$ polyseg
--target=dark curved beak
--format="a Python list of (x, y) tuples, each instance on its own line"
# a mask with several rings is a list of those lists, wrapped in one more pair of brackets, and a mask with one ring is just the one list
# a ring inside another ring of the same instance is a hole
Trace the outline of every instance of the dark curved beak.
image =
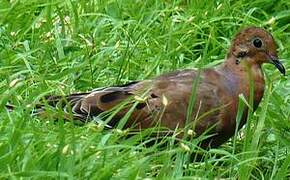
[(286, 72), (284, 67), (280, 60), (279, 60), (277, 56), (271, 55), (269, 55), (270, 60), (272, 64), (274, 64), (277, 69), (285, 76), (285, 74)]

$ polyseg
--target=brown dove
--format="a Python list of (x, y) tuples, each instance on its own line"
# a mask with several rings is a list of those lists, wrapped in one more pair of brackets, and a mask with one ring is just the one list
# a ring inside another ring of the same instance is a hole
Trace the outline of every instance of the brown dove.
[[(216, 147), (225, 142), (234, 135), (236, 124), (236, 117), (238, 110), (239, 95), (243, 95), (249, 102), (250, 92), (250, 82), (253, 81), (253, 110), (256, 110), (263, 96), (265, 85), (264, 76), (261, 66), (265, 63), (270, 63), (276, 66), (281, 73), (285, 75), (285, 68), (278, 59), (276, 44), (271, 34), (262, 28), (254, 27), (250, 27), (240, 31), (233, 39), (231, 45), (223, 63), (215, 68), (211, 68), (199, 70), (187, 69), (173, 72), (159, 76), (150, 80), (138, 81), (121, 86), (96, 89), (91, 92), (67, 95), (66, 97), (54, 96), (47, 97), (47, 101), (49, 105), (65, 108), (67, 119), (70, 113), (74, 119), (80, 120), (85, 122), (93, 120), (105, 123), (107, 127), (129, 128), (136, 130), (144, 129), (157, 126), (173, 130), (188, 127), (198, 136), (206, 132), (211, 136), (202, 142), (201, 147)], [(246, 122), (247, 108), (245, 108), (238, 128), (241, 128)], [(43, 107), (40, 113), (45, 111)]]

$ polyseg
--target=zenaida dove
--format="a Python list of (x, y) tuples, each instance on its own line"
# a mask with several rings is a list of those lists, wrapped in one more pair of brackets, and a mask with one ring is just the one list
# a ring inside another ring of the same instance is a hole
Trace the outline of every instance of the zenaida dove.
[[(261, 67), (263, 63), (270, 63), (275, 65), (281, 73), (285, 75), (285, 69), (278, 59), (277, 52), (277, 46), (271, 34), (265, 30), (257, 27), (249, 27), (239, 32), (232, 41), (231, 46), (226, 56), (224, 63), (214, 68), (203, 69), (199, 71), (191, 69), (181, 70), (159, 76), (151, 80), (138, 81), (117, 87), (100, 88), (87, 93), (73, 94), (65, 97), (55, 96), (51, 96), (47, 98), (48, 104), (53, 105), (60, 104), (67, 110), (64, 112), (71, 112), (74, 118), (86, 122), (95, 119), (99, 119), (101, 113), (120, 107), (123, 101), (128, 103), (105, 125), (111, 127), (115, 127), (126, 113), (130, 111), (130, 116), (125, 124), (124, 128), (130, 128), (134, 130), (144, 129), (156, 126), (164, 127), (170, 130), (174, 130), (177, 128), (184, 128), (186, 124), (194, 126), (194, 131), (197, 137), (208, 130), (212, 136), (202, 142), (202, 147), (216, 147), (225, 142), (234, 135), (236, 124), (236, 117), (238, 109), (239, 95), (243, 95), (248, 101), (250, 96), (250, 79), (252, 79), (254, 84), (253, 109), (255, 111), (263, 96), (265, 85), (263, 72)], [(240, 122), (239, 129), (246, 123), (247, 107)], [(192, 111), (188, 109), (191, 98), (194, 100)], [(193, 113), (187, 118), (188, 111)], [(192, 92), (196, 93), (192, 97)]]

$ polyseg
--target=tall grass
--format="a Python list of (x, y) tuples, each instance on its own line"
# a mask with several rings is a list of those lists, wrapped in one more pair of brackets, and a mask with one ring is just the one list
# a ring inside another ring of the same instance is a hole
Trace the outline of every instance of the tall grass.
[[(150, 135), (150, 130), (127, 137), (127, 131), (117, 130), (106, 130), (92, 123), (82, 126), (76, 126), (72, 123), (54, 122), (54, 116), (42, 118), (31, 116), (32, 106), (48, 94), (57, 94), (61, 95), (80, 91), (84, 91), (103, 86), (116, 85), (135, 80), (147, 79), (163, 73), (183, 68), (204, 67), (212, 67), (222, 62), (232, 37), (240, 28), (252, 25), (263, 27), (271, 31), (275, 37), (279, 46), (279, 55), (284, 61), (285, 68), (289, 71), (290, 43), (290, 2), (286, 0), (277, 1), (259, 0), (249, 2), (244, 0), (238, 1), (196, 1), (183, 0), (163, 1), (147, 0), (143, 1), (121, 0), (82, 0), (78, 1), (68, 0), (16, 0), (10, 1), (0, 0), (0, 7), (0, 138), (0, 178), (65, 179), (98, 179), (121, 178), (125, 179), (150, 178), (170, 179), (213, 178), (266, 179), (286, 179), (290, 177), (290, 85), (289, 76), (281, 77), (272, 65), (265, 65), (264, 68), (267, 79), (267, 88), (264, 98), (257, 111), (251, 114), (246, 129), (242, 129), (232, 140), (218, 148), (203, 152), (203, 162), (183, 161), (187, 153), (201, 151), (193, 145), (199, 140), (186, 141), (181, 145), (174, 143), (174, 138), (169, 136), (148, 147), (144, 145), (150, 141), (154, 141)], [(7, 112), (4, 107), (8, 100), (18, 107), (12, 113)], [(51, 110), (51, 114), (62, 113), (57, 110)]]

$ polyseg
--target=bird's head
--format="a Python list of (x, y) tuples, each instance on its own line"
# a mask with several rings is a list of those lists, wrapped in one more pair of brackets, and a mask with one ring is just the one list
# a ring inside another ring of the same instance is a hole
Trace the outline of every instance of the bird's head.
[(234, 57), (237, 65), (238, 65), (243, 61), (249, 64), (256, 64), (260, 65), (264, 63), (269, 63), (274, 64), (279, 71), (285, 76), (285, 69), (281, 62), (279, 61), (277, 53), (277, 46), (272, 35), (264, 29), (256, 27), (250, 27), (245, 29), (244, 29), (237, 34), (233, 40), (231, 46), (230, 50), (228, 54), (229, 57)]

